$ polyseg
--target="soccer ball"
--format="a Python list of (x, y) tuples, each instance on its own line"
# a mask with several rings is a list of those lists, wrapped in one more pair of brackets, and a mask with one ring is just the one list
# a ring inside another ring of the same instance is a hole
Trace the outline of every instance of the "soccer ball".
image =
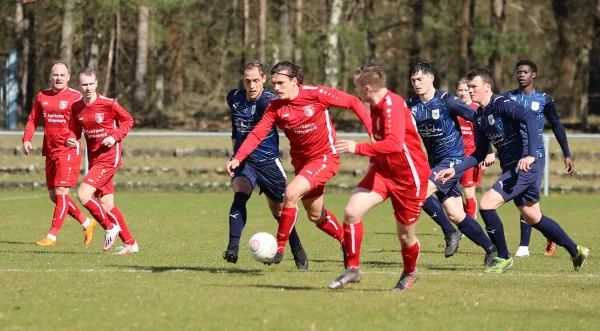
[(265, 232), (260, 232), (253, 235), (250, 239), (248, 243), (248, 247), (250, 254), (255, 261), (263, 262), (267, 262), (275, 256), (277, 252), (277, 242), (275, 238), (270, 234)]

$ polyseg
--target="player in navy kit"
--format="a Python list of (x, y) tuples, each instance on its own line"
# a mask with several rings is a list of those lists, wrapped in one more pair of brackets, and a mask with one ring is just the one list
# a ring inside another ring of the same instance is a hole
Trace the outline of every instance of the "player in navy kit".
[[(537, 75), (537, 65), (533, 62), (529, 60), (520, 60), (516, 66), (516, 77), (520, 88), (502, 93), (502, 95), (515, 101), (525, 108), (533, 112), (536, 116), (538, 127), (538, 139), (536, 155), (542, 171), (538, 173), (537, 185), (540, 190), (543, 176), (545, 161), (545, 151), (542, 136), (544, 128), (544, 121), (548, 121), (564, 155), (565, 171), (568, 175), (574, 171), (574, 165), (572, 161), (566, 134), (564, 128), (559, 119), (553, 99), (550, 95), (535, 89), (534, 85), (534, 81)], [(531, 235), (531, 226), (524, 222), (521, 216), (520, 224), (521, 234), (521, 239), (515, 257), (525, 257), (529, 256), (529, 243)], [(547, 241), (545, 256), (554, 256), (556, 244), (551, 241)]]
[[(262, 142), (235, 170), (232, 180), (232, 186), (234, 190), (234, 199), (229, 214), (229, 224), (230, 228), (228, 248), (223, 255), (224, 259), (232, 263), (237, 263), (240, 237), (246, 222), (246, 204), (254, 188), (258, 185), (262, 193), (266, 195), (269, 207), (273, 215), (278, 221), (283, 207), (283, 197), (286, 185), (286, 175), (279, 158), (279, 137), (275, 125)], [(245, 89), (234, 89), (227, 94), (227, 104), (231, 110), (232, 126), (232, 142), (235, 154), (248, 135), (261, 118), (270, 101), (276, 98), (275, 93), (263, 88), (266, 81), (266, 68), (261, 61), (252, 61), (245, 64), (243, 77)], [(300, 269), (306, 270), (308, 266), (308, 261), (298, 236), (294, 227), (290, 237), (290, 244), (296, 265)]]
[(475, 113), (474, 120), (477, 146), (475, 153), (461, 163), (437, 172), (436, 179), (444, 182), (469, 168), (476, 166), (485, 156), (490, 142), (496, 147), (502, 170), (502, 174), (490, 190), (485, 193), (480, 202), (480, 213), (490, 237), (498, 249), (498, 255), (490, 267), (486, 269), (486, 273), (502, 273), (513, 265), (513, 260), (508, 251), (502, 223), (496, 211), (503, 204), (512, 200), (518, 208), (525, 222), (540, 231), (545, 237), (566, 249), (571, 256), (575, 272), (579, 271), (587, 258), (590, 249), (576, 244), (554, 220), (541, 213), (539, 202), (538, 174), (542, 169), (536, 156), (538, 135), (538, 127), (535, 116), (516, 102), (508, 98), (493, 94), (492, 89), (493, 76), (489, 69), (475, 69), (467, 74), (471, 99), (483, 108)]

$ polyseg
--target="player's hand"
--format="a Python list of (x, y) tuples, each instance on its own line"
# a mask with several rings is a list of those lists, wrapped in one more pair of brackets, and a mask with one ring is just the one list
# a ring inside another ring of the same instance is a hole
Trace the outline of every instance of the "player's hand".
[(234, 170), (240, 165), (240, 161), (234, 158), (235, 159), (230, 160), (226, 165), (226, 169), (230, 177), (233, 177), (234, 174), (233, 171)]
[(535, 157), (531, 156), (527, 156), (518, 161), (518, 169), (523, 172), (525, 172), (529, 171), (531, 167), (530, 166), (534, 161), (535, 163)]
[(109, 148), (113, 146), (116, 142), (114, 138), (111, 136), (107, 136), (109, 137), (104, 138), (101, 144)]
[(22, 150), (24, 155), (30, 155), (30, 151), (34, 149), (33, 148), (32, 145), (30, 141), (25, 141), (24, 143), (23, 141), (23, 146)]
[(571, 157), (565, 157), (564, 161), (565, 165), (565, 173), (568, 174), (569, 174), (573, 173), (574, 169), (574, 164)]
[(480, 170), (483, 171), (487, 170), (487, 168), (489, 167), (485, 166), (485, 162), (483, 161), (478, 164), (480, 165), (478, 165)]
[(483, 162), (483, 165), (487, 168), (494, 164), (496, 159), (495, 154), (493, 153), (487, 154)]
[(355, 153), (356, 147), (356, 142), (351, 140), (338, 140), (335, 145), (336, 150), (340, 153)]
[(435, 180), (441, 181), (444, 184), (450, 179), (455, 176), (456, 173), (454, 168), (448, 168), (440, 171), (435, 175)]
[(370, 136), (370, 143), (376, 143), (377, 141), (372, 133)]
[(66, 146), (70, 148), (76, 147), (77, 143), (77, 140), (74, 138), (68, 138), (66, 142)]

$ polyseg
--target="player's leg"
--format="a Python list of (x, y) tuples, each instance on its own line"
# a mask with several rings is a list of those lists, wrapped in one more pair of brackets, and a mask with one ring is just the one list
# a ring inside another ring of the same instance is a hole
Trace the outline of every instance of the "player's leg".
[[(423, 209), (437, 224), (441, 226), (444, 234), (445, 246), (445, 257), (449, 257), (454, 255), (458, 249), (462, 236), (461, 232), (455, 229), (445, 212), (442, 205), (443, 200), (439, 197), (445, 197), (448, 193), (450, 189), (454, 187), (456, 183), (460, 180), (462, 174), (458, 174), (449, 181), (445, 183), (435, 180), (435, 174), (442, 169), (451, 167), (453, 165), (450, 160), (444, 160), (437, 166), (433, 168), (428, 180), (427, 197), (424, 204)], [(437, 195), (437, 198), (432, 195)]]
[(433, 219), (441, 228), (445, 237), (446, 238), (452, 235), (456, 230), (444, 212), (443, 208), (440, 202), (434, 195), (438, 190), (437, 186), (431, 178), (428, 180), (427, 193), (427, 199), (426, 199), (423, 207), (423, 211)]
[(465, 171), (460, 181), (465, 196), (464, 211), (472, 218), (476, 220), (477, 204), (476, 195), (476, 191), (475, 187), (479, 185), (481, 178), (481, 171), (478, 165)]
[(124, 217), (119, 209), (114, 203), (114, 185), (111, 179), (111, 181), (101, 189), (103, 193), (99, 200), (111, 223), (116, 224), (119, 230), (118, 234), (124, 245), (118, 248), (116, 252), (112, 255), (123, 255), (136, 253), (140, 250), (138, 244), (131, 234)]
[[(46, 157), (45, 162), (45, 171), (46, 183), (50, 199), (55, 205), (57, 202), (54, 185), (56, 172), (55, 160), (49, 157)], [(34, 243), (37, 245), (40, 246), (56, 246), (56, 237), (52, 238), (47, 235), (41, 240)]]
[(223, 254), (224, 259), (231, 263), (236, 263), (238, 259), (239, 244), (242, 232), (246, 224), (247, 212), (246, 205), (253, 191), (254, 185), (249, 178), (255, 178), (248, 173), (252, 170), (244, 164), (243, 168), (239, 172), (235, 174), (232, 180), (232, 187), (234, 191), (234, 198), (229, 211), (229, 241), (226, 249)]
[[(420, 244), (416, 236), (416, 222), (419, 216), (418, 211), (415, 216), (410, 216), (416, 214), (414, 210), (416, 205), (415, 201), (406, 200), (401, 202), (405, 209), (395, 211), (398, 237), (401, 245), (401, 253), (404, 267), (400, 278), (393, 289), (394, 292), (403, 292), (411, 290), (412, 287), (419, 277), (418, 271), (416, 267), (420, 251)], [(410, 222), (411, 218), (415, 221)]]
[[(299, 270), (308, 270), (308, 259), (305, 251), (304, 250), (300, 239), (295, 226), (294, 226), (290, 234), (289, 241), (290, 246), (296, 266)], [(283, 201), (281, 193), (280, 198), (273, 200), (273, 196), (265, 193), (268, 205), (274, 218), (279, 222), (280, 222), (281, 213), (283, 209)]]

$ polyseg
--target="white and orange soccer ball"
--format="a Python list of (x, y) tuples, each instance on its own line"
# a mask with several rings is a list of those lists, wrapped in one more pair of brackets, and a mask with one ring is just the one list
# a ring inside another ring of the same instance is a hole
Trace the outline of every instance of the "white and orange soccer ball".
[(275, 238), (270, 234), (265, 232), (260, 232), (253, 235), (250, 239), (248, 243), (248, 247), (250, 254), (255, 261), (263, 262), (267, 262), (275, 256), (277, 252), (277, 242)]

